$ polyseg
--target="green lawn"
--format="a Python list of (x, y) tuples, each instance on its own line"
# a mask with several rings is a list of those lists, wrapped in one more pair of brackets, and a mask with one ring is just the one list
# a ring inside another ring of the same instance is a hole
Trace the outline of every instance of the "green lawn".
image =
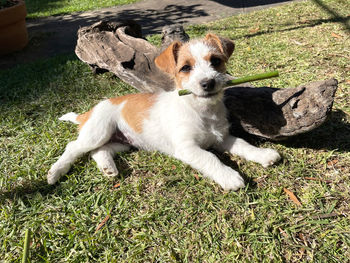
[(28, 14), (27, 17), (32, 18), (45, 17), (54, 15), (65, 14), (74, 12), (92, 10), (101, 8), (133, 3), (140, 0), (101, 0), (97, 1), (89, 0), (26, 0), (26, 6)]
[[(258, 83), (281, 88), (333, 77), (339, 80), (332, 116), (328, 122), (312, 132), (278, 143), (255, 141), (257, 145), (275, 148), (283, 155), (283, 162), (266, 170), (257, 164), (231, 157), (232, 166), (246, 177), (247, 187), (237, 192), (223, 192), (219, 186), (202, 177), (189, 167), (174, 159), (158, 153), (134, 152), (120, 154), (115, 159), (121, 175), (113, 180), (103, 177), (89, 156), (82, 157), (59, 183), (53, 187), (46, 184), (46, 172), (63, 151), (66, 144), (77, 136), (76, 127), (69, 123), (57, 121), (59, 116), (70, 111), (83, 112), (104, 98), (136, 91), (110, 74), (93, 76), (88, 67), (73, 56), (62, 56), (0, 72), (0, 262), (20, 262), (25, 231), (29, 227), (33, 233), (30, 249), (30, 262), (338, 262), (348, 262), (350, 257), (350, 178), (350, 35), (344, 24), (349, 21), (350, 3), (343, 0), (322, 1), (341, 17), (335, 18), (312, 1), (300, 2), (229, 18), (208, 24), (188, 27), (191, 37), (201, 36), (210, 31), (232, 38), (236, 43), (236, 50), (230, 62), (229, 73), (240, 76), (278, 69), (281, 77), (263, 81)], [(290, 189), (298, 198), (302, 205), (298, 206), (285, 194), (284, 188)], [(159, 42), (159, 36), (150, 36), (150, 41)], [(228, 156), (221, 157), (230, 162)]]

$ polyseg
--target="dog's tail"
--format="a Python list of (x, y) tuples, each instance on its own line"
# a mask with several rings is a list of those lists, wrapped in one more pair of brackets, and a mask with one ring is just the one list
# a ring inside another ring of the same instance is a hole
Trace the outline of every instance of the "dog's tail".
[(72, 122), (76, 124), (80, 124), (80, 122), (79, 122), (77, 117), (79, 116), (79, 115), (73, 112), (68, 112), (70, 113), (65, 114), (59, 118), (59, 120), (64, 121), (68, 121)]

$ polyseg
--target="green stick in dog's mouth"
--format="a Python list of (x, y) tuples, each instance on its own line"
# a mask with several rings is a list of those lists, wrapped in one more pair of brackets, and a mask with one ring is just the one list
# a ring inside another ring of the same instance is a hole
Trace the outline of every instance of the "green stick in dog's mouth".
[[(248, 76), (227, 81), (225, 84), (225, 87), (227, 87), (244, 83), (254, 81), (266, 79), (280, 76), (278, 71), (270, 71), (272, 72), (263, 73), (250, 76)], [(191, 91), (184, 89), (178, 91), (179, 96), (188, 95), (192, 93)]]

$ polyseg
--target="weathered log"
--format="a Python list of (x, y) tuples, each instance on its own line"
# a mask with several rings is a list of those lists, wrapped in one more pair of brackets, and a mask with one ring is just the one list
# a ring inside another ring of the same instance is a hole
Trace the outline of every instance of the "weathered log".
[(241, 127), (248, 133), (273, 140), (280, 140), (295, 135), (309, 131), (321, 125), (326, 119), (331, 110), (337, 86), (337, 82), (334, 78), (329, 80), (312, 82), (295, 88), (277, 89), (266, 87), (255, 88), (253, 87), (234, 87), (225, 91), (225, 104), (229, 111), (229, 118), (234, 127)]
[(100, 21), (91, 26), (78, 29), (78, 39), (75, 51), (78, 57), (83, 61), (87, 63), (96, 71), (100, 69), (106, 70), (111, 72), (127, 83), (141, 91), (146, 92), (154, 92), (163, 89), (168, 90), (173, 87), (173, 83), (171, 79), (157, 68), (154, 63), (154, 59), (159, 53), (159, 49), (142, 38), (141, 29), (139, 25), (131, 21), (121, 22), (110, 22)]
[[(242, 85), (225, 90), (225, 103), (228, 109), (229, 120), (233, 123), (233, 127), (239, 127), (251, 134), (273, 140), (278, 140), (312, 130), (323, 123), (331, 110), (338, 82), (334, 79), (313, 82), (294, 88), (280, 89), (265, 87), (255, 88), (248, 85)], [(81, 28), (78, 32), (78, 40), (76, 48), (76, 53), (79, 58), (90, 65), (95, 72), (104, 71), (110, 71), (124, 81), (142, 92), (156, 92), (162, 90), (171, 90), (174, 86), (173, 80), (154, 65), (154, 58), (169, 44), (175, 40), (186, 41), (190, 39), (181, 26), (175, 25), (164, 27), (161, 48), (155, 47), (142, 37), (141, 27), (133, 21), (115, 22), (101, 21), (90, 26)]]

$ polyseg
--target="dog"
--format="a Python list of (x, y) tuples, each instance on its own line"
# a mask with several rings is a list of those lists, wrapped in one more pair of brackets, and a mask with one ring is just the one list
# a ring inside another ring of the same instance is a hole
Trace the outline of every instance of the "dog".
[[(131, 94), (105, 100), (99, 103), (89, 111), (80, 115), (72, 112), (62, 116), (59, 120), (70, 121), (79, 125), (79, 137), (68, 144), (62, 156), (52, 166), (48, 173), (47, 178), (49, 184), (55, 184), (62, 175), (66, 174), (77, 158), (90, 151), (101, 172), (108, 176), (117, 176), (118, 170), (113, 159), (115, 153), (129, 150), (133, 147), (149, 151), (158, 151), (174, 157), (189, 165), (217, 183), (225, 190), (237, 190), (245, 186), (244, 180), (237, 171), (225, 165), (211, 152), (206, 149), (212, 148), (220, 152), (228, 151), (229, 153), (238, 155), (247, 160), (259, 163), (264, 167), (270, 166), (281, 159), (277, 151), (267, 148), (258, 148), (251, 145), (242, 139), (234, 137), (229, 134), (229, 125), (223, 100), (223, 89), (225, 81), (226, 64), (234, 49), (234, 44), (231, 40), (209, 33), (202, 39), (192, 40), (185, 43), (175, 41), (155, 58), (155, 63), (158, 68), (171, 76), (174, 80), (176, 90), (168, 92)], [(191, 95), (181, 96), (177, 95), (180, 89), (187, 89), (191, 91)]]

